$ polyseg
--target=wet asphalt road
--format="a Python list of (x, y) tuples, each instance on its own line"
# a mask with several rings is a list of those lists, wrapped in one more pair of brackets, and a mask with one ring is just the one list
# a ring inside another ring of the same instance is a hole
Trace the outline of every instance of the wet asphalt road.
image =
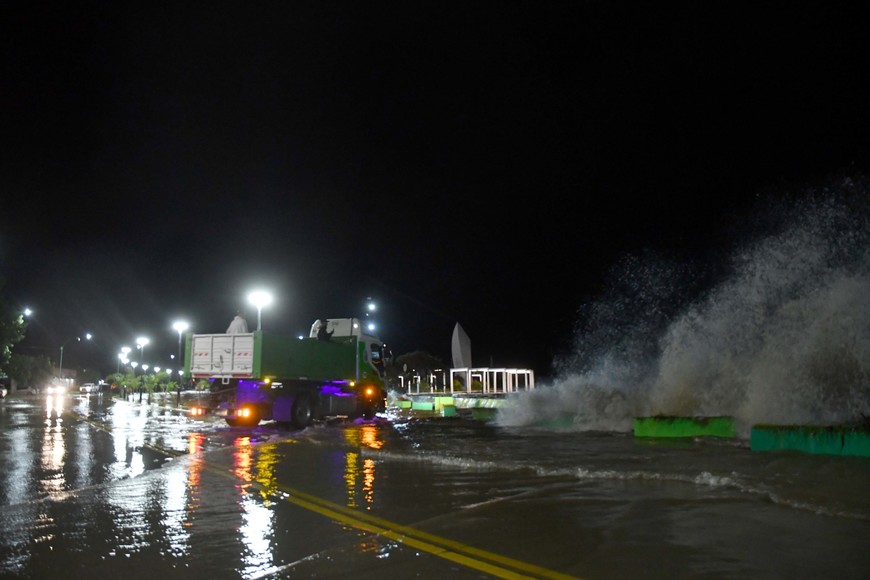
[(491, 518), (479, 518), (475, 510), (510, 495), (505, 481), (479, 473), (459, 488), (453, 479), (437, 478), (425, 463), (379, 463), (365, 452), (386, 446), (401, 447), (392, 424), (383, 418), (367, 423), (339, 422), (291, 432), (269, 424), (253, 429), (233, 429), (214, 419), (192, 420), (173, 400), (146, 402), (113, 400), (107, 394), (13, 397), (0, 403), (0, 575), (7, 577), (179, 578), (344, 577), (364, 578), (519, 577), (564, 577), (558, 566), (567, 566), (563, 549), (544, 538), (526, 542), (512, 530), (523, 529), (523, 521), (502, 521), (494, 527)]

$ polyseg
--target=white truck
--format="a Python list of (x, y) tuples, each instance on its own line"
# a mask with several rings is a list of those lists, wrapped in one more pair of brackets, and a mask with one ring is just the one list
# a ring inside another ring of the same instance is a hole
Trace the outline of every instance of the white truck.
[(384, 371), (385, 359), (384, 345), (378, 337), (364, 332), (358, 320), (353, 318), (324, 320), (331, 335), (328, 339), (317, 338), (321, 320), (315, 321), (307, 338), (297, 338), (268, 334), (261, 331), (239, 334), (192, 334), (187, 337), (186, 375), (196, 381), (207, 380), (211, 383), (207, 404), (190, 409), (193, 416), (211, 412), (223, 417), (230, 426), (254, 426), (265, 420), (273, 420), (282, 425), (304, 428), (313, 421), (329, 417), (371, 417), (385, 409)]

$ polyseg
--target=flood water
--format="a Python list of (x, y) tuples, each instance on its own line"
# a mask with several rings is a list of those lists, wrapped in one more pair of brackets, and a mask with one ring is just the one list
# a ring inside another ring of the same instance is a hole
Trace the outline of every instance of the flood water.
[(628, 433), (506, 427), (465, 418), (412, 418), (388, 414), (372, 422), (323, 424), (300, 431), (283, 431), (268, 423), (254, 430), (232, 429), (218, 422), (194, 422), (166, 407), (88, 397), (67, 398), (60, 413), (42, 400), (4, 402), (0, 416), (2, 511), (0, 515), (0, 576), (44, 578), (73, 574), (87, 577), (245, 578), (522, 577), (639, 578), (752, 578), (811, 577), (865, 578), (870, 561), (866, 546), (870, 531), (870, 463), (868, 459), (751, 452), (744, 440), (642, 441)]
[(517, 532), (524, 542), (552, 542), (571, 554), (570, 571), (578, 576), (604, 578), (745, 577), (811, 577), (866, 578), (870, 560), (866, 547), (870, 534), (870, 459), (817, 456), (795, 453), (761, 453), (749, 451), (748, 440), (700, 439), (672, 441), (635, 439), (631, 433), (599, 432), (503, 427), (470, 423), (429, 422), (395, 427), (412, 449), (396, 454), (387, 449), (371, 455), (390, 462), (424, 463), (450, 475), (448, 485), (479, 486), (482, 474), (497, 474), (505, 482), (494, 495), (505, 500), (507, 510), (523, 510), (516, 518)]

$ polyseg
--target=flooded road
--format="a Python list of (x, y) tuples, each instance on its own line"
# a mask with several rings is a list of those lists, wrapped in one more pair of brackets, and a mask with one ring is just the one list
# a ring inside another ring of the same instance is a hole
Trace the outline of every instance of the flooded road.
[(62, 576), (145, 578), (442, 578), (568, 578), (752, 578), (809, 577), (865, 578), (870, 561), (865, 549), (870, 532), (870, 463), (866, 459), (753, 453), (740, 443), (692, 442), (664, 445), (639, 444), (626, 434), (513, 430), (461, 419), (415, 420), (388, 416), (369, 423), (338, 423), (289, 432), (267, 424), (254, 430), (232, 429), (220, 422), (190, 420), (169, 401), (164, 405), (119, 401), (94, 395), (7, 400), (0, 404), (0, 576), (44, 578)]

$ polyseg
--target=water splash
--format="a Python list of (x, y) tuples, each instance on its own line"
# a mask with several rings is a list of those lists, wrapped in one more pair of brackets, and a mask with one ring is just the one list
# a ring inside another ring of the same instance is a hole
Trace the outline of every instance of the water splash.
[(609, 292), (600, 300), (582, 309), (573, 354), (558, 362), (557, 380), (520, 397), (515, 407), (500, 413), (500, 424), (519, 426), (570, 416), (578, 429), (630, 430), (632, 417), (651, 415), (733, 415), (744, 434), (755, 423), (838, 423), (870, 418), (870, 187), (854, 180), (843, 180), (835, 186), (762, 200), (742, 230), (744, 241), (716, 264), (703, 268), (651, 255), (627, 258), (615, 268)]

